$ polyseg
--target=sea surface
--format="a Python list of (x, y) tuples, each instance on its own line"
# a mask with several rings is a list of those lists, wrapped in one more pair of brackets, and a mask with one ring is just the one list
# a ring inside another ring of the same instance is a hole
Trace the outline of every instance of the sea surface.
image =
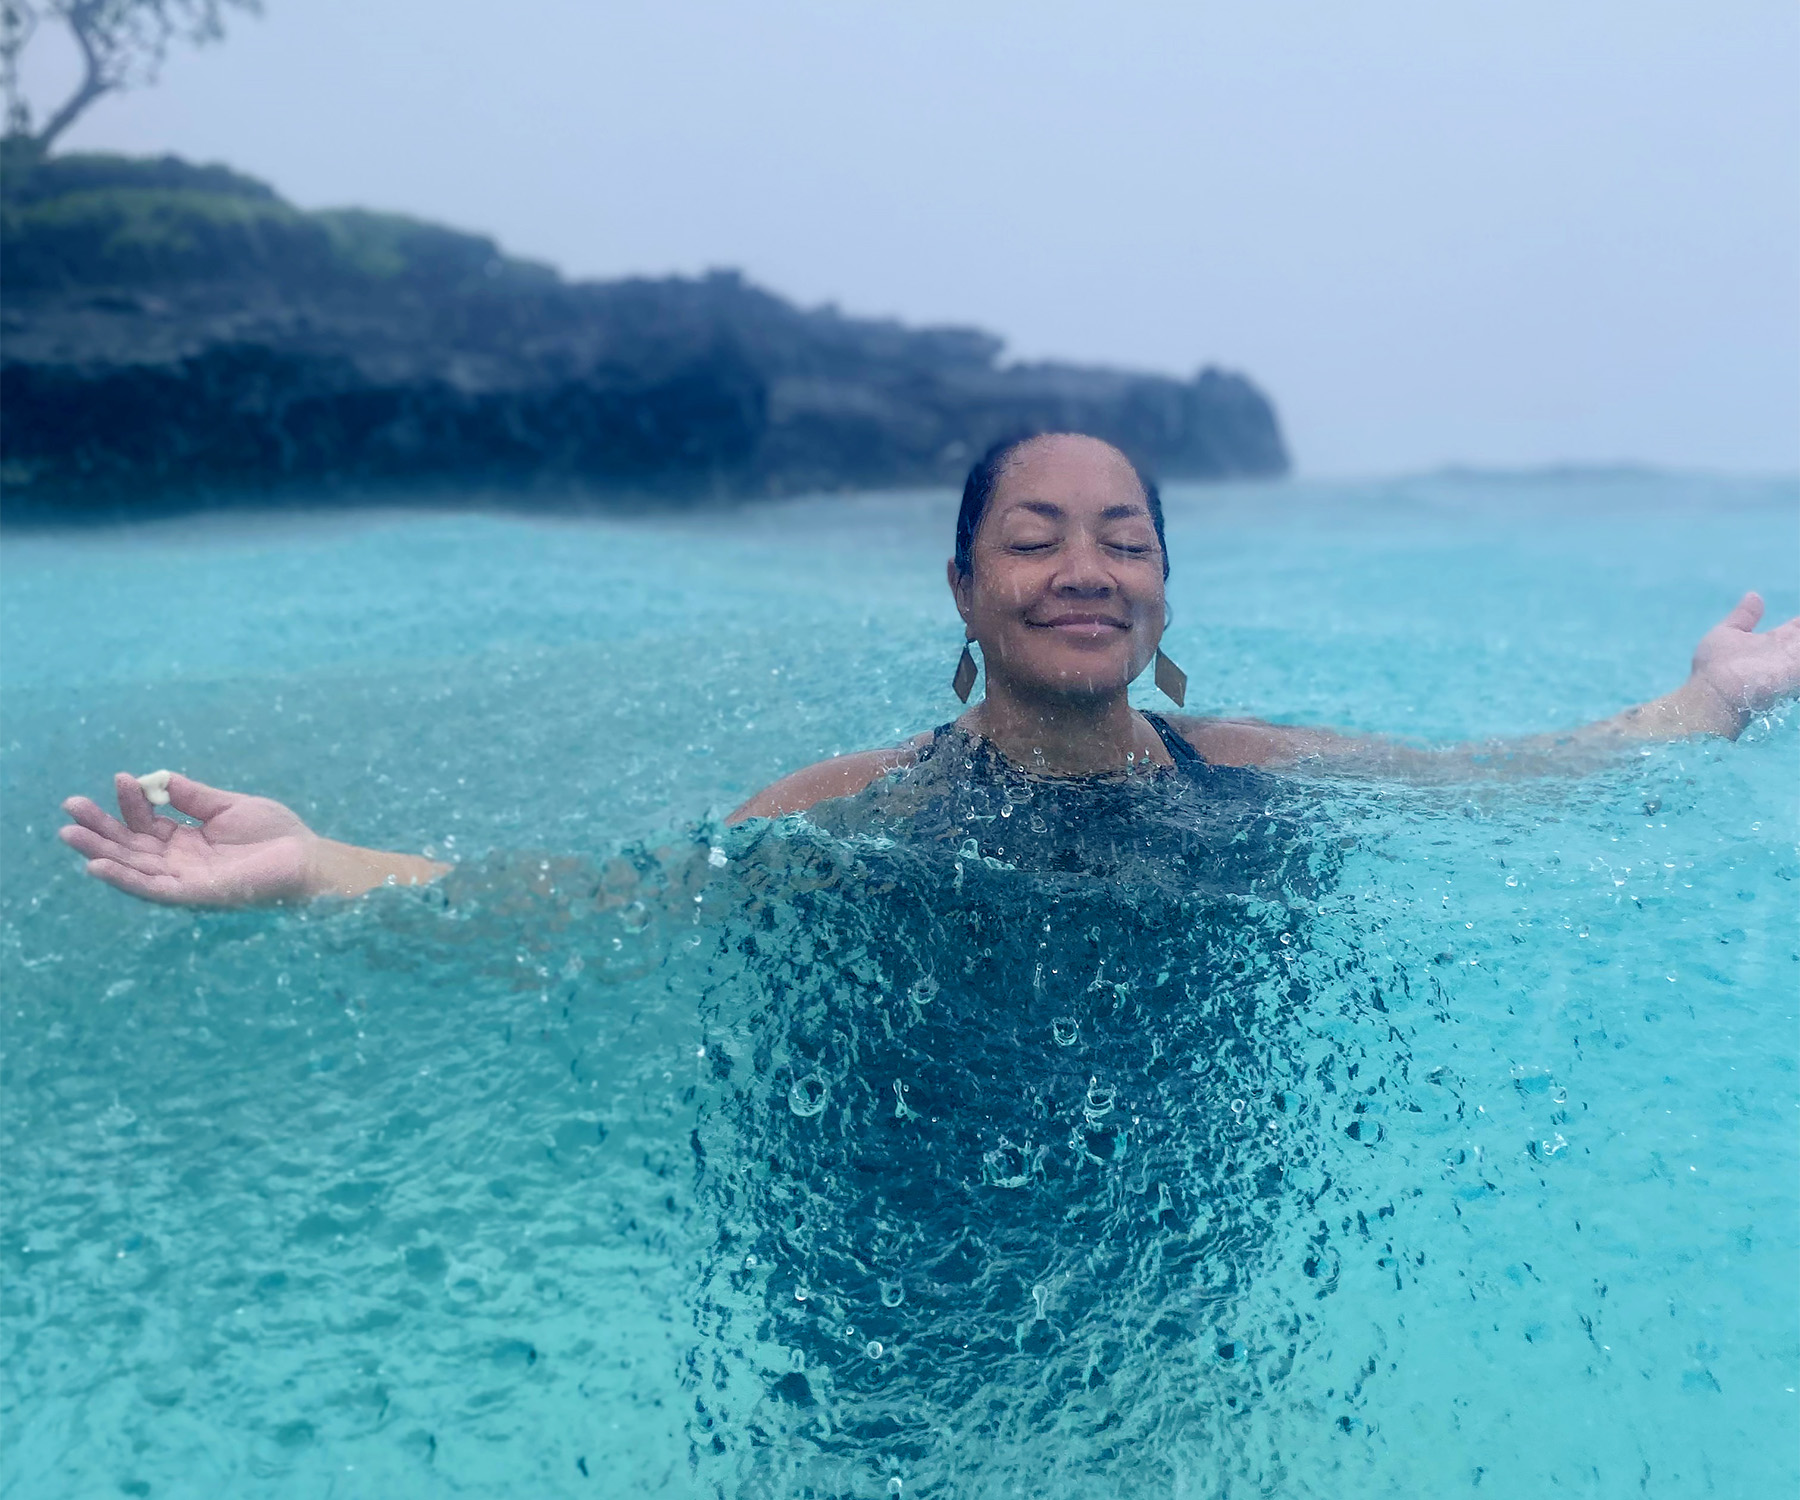
[[(960, 630), (943, 582), (954, 496), (835, 496), (662, 518), (549, 520), (413, 510), (218, 517), (1, 537), (0, 896), (0, 1496), (997, 1496), (1788, 1495), (1800, 1487), (1800, 712), (1776, 712), (1741, 739), (1649, 747), (1583, 779), (1413, 788), (1304, 777), (1225, 780), (1162, 802), (1100, 808), (999, 779), (972, 802), (921, 780), (803, 819), (724, 830), (723, 813), (786, 770), (949, 721)], [(1694, 641), (1752, 586), (1780, 619), (1800, 610), (1800, 484), (1620, 472), (1171, 489), (1170, 653), (1190, 673), (1189, 708), (1442, 741), (1549, 730), (1606, 715), (1678, 684)], [(89, 880), (54, 837), (61, 797), (159, 766), (283, 799), (329, 836), (457, 861), (444, 886), (281, 912), (199, 913), (142, 906)]]

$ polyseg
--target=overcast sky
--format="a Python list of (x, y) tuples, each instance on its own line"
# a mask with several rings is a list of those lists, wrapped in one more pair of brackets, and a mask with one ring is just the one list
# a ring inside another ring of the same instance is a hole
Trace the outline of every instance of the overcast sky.
[[(1127, 0), (910, 0), (905, 4), (831, 0), (511, 0), (266, 0), (264, 18), (234, 18), (224, 44), (172, 54), (159, 86), (98, 103), (63, 145), (222, 160), (269, 181), (298, 205), (390, 208), (495, 234), (507, 248), (583, 277), (732, 267), (803, 303), (996, 330), (1014, 355), (1108, 362), (1185, 373), (1210, 362), (1246, 371), (1274, 397), (1304, 473), (1403, 472), (1453, 462), (1500, 465), (1627, 461), (1762, 472), (1800, 469), (1800, 8), (1790, 0)], [(26, 60), (34, 96), (48, 102), (74, 63), (48, 32)]]

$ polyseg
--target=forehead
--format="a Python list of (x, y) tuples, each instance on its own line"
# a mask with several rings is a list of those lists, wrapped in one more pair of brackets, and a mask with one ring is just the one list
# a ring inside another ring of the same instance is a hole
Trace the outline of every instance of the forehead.
[(1148, 516), (1148, 505), (1142, 486), (1128, 459), (1110, 445), (1090, 437), (1060, 436), (1033, 441), (1016, 452), (1005, 465), (992, 493), (989, 510), (996, 514), (1016, 508), (1051, 506), (1072, 515), (1130, 514)]

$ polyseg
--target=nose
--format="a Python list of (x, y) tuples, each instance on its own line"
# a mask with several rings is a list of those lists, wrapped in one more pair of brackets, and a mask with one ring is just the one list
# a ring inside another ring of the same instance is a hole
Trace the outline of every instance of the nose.
[(1116, 584), (1104, 553), (1093, 537), (1079, 536), (1070, 540), (1060, 551), (1059, 566), (1051, 585), (1056, 592), (1065, 596), (1086, 598), (1107, 596), (1116, 591)]

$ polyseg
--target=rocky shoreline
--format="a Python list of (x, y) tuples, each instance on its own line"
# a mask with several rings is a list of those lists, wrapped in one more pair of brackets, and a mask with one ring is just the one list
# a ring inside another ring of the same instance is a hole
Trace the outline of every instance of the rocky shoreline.
[(907, 327), (797, 307), (727, 271), (698, 278), (568, 283), (549, 268), (505, 256), (492, 240), (386, 214), (296, 211), (264, 185), (224, 169), (162, 159), (68, 156), (7, 170), (0, 214), (0, 501), (8, 518), (60, 519), (154, 508), (500, 490), (547, 508), (624, 501), (664, 504), (831, 489), (958, 483), (972, 456), (1001, 435), (1059, 426), (1109, 437), (1162, 477), (1275, 476), (1288, 466), (1271, 402), (1244, 377), (1208, 368), (1189, 380), (1074, 365), (1002, 363), (1000, 341), (976, 329)]

